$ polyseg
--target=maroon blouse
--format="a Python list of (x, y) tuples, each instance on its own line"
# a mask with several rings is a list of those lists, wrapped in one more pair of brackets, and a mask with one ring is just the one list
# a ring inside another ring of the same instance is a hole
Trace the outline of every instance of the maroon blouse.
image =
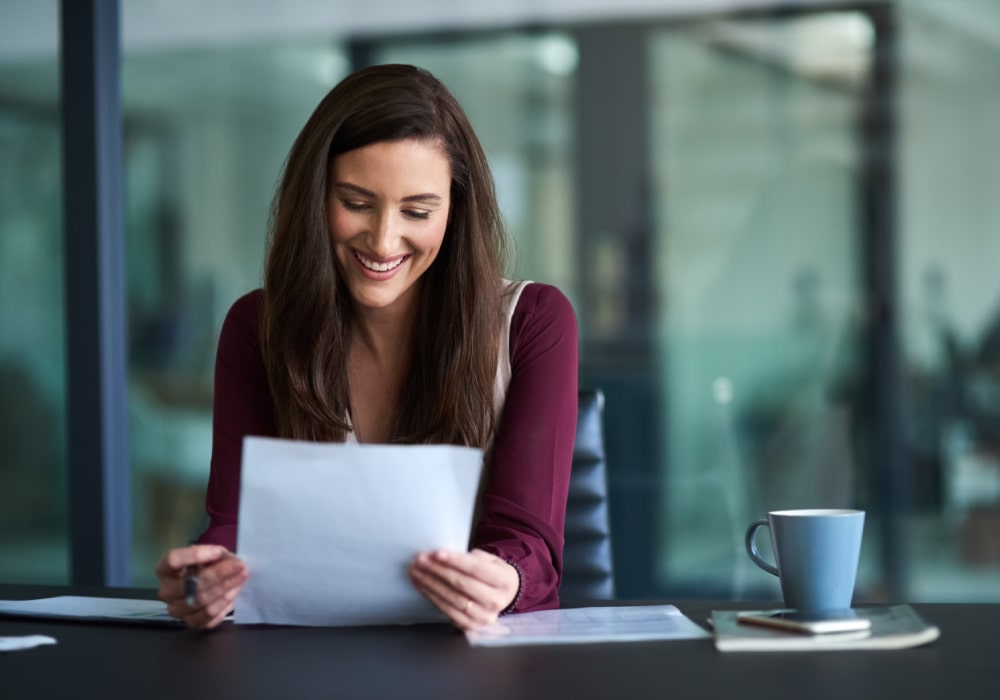
[[(558, 589), (561, 578), (565, 510), (577, 419), (578, 334), (574, 310), (564, 295), (553, 286), (532, 283), (526, 286), (515, 308), (510, 329), (511, 378), (499, 427), (494, 442), (490, 469), (471, 543), (513, 564), (521, 576), (521, 589), (511, 610), (520, 612), (559, 607)], [(211, 472), (206, 497), (210, 525), (197, 541), (220, 544), (236, 552), (236, 540), (242, 442), (245, 435), (276, 436), (274, 409), (261, 354), (258, 323), (263, 293), (259, 289), (238, 299), (228, 313), (221, 330), (216, 364)]]

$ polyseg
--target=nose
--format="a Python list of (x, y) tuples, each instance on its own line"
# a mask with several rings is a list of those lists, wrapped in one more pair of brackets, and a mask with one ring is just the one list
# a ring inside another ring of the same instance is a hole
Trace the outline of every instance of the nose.
[(369, 240), (369, 245), (372, 253), (382, 258), (388, 258), (396, 252), (396, 243), (397, 235), (391, 212), (380, 211), (374, 216), (373, 227)]

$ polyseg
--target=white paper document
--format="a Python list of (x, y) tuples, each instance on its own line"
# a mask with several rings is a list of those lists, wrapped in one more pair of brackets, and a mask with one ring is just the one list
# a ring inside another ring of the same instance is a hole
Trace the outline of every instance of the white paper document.
[(0, 652), (21, 650), (34, 648), (38, 646), (57, 644), (57, 639), (44, 635), (26, 635), (28, 636), (4, 637), (0, 637)]
[(238, 532), (238, 554), (248, 564), (249, 576), (235, 604), (235, 622), (321, 626), (417, 623), (447, 619), (414, 589), (406, 571), (418, 553), (443, 547), (464, 552), (468, 548), (482, 465), (481, 449), (439, 445), (384, 445), (321, 443), (250, 437), (244, 440)]
[(541, 644), (568, 644), (693, 639), (710, 637), (709, 633), (684, 615), (673, 605), (621, 606), (559, 609), (509, 615), (502, 617), (495, 623), (464, 633), (471, 646), (507, 646)]
[(166, 608), (166, 604), (157, 600), (150, 600), (77, 596), (59, 596), (47, 598), (28, 600), (0, 600), (0, 614), (45, 618), (70, 619), (179, 625), (180, 621), (170, 616)]

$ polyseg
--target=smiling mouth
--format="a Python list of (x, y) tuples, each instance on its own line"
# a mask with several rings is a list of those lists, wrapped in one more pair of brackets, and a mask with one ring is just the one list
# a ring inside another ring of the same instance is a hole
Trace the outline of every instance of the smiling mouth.
[(387, 262), (377, 262), (366, 257), (356, 250), (352, 250), (355, 257), (364, 267), (374, 272), (384, 273), (392, 271), (398, 267), (410, 257), (408, 254)]

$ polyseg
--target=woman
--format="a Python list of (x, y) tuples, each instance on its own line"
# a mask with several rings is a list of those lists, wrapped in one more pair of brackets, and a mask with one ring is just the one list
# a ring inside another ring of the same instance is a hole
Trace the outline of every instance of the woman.
[[(435, 551), (418, 554), (408, 571), (413, 585), (463, 630), (490, 623), (501, 613), (558, 607), (566, 498), (577, 415), (577, 329), (572, 306), (557, 289), (543, 284), (507, 284), (502, 278), (506, 239), (485, 155), (463, 111), (443, 85), (427, 72), (411, 66), (381, 65), (359, 71), (338, 84), (317, 107), (293, 145), (272, 210), (264, 286), (235, 302), (221, 330), (216, 367), (212, 465), (206, 501), (211, 524), (195, 545), (166, 552), (156, 568), (169, 612), (194, 628), (214, 628), (232, 608), (249, 571), (235, 554), (241, 449), (245, 434), (308, 440), (469, 445), (486, 449), (487, 474), (469, 552)], [(185, 597), (185, 577), (197, 571), (197, 596)]]

